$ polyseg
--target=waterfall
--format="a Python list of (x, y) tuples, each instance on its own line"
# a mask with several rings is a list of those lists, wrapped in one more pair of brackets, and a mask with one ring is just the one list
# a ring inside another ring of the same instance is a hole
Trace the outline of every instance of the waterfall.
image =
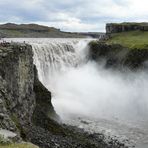
[(43, 84), (47, 86), (48, 85), (47, 82), (49, 78), (59, 73), (65, 72), (69, 68), (73, 67), (77, 67), (87, 61), (87, 43), (91, 40), (85, 39), (59, 39), (58, 41), (56, 40), (47, 40), (43, 42), (37, 42), (29, 43), (32, 45), (34, 53), (34, 62), (37, 67), (39, 75), (40, 80), (44, 83)]
[(29, 44), (32, 45), (34, 56), (34, 64), (37, 66), (38, 72), (39, 77), (42, 83), (46, 86), (50, 83), (49, 79), (52, 77), (53, 77), (58, 74), (64, 73), (64, 72), (68, 71), (69, 68), (76, 67), (82, 65), (88, 61), (88, 53), (87, 44), (93, 39), (89, 38), (84, 38), (86, 39), (78, 38), (72, 38), (68, 39), (58, 38), (12, 38), (8, 39), (4, 39), (7, 41), (12, 42), (24, 42)]

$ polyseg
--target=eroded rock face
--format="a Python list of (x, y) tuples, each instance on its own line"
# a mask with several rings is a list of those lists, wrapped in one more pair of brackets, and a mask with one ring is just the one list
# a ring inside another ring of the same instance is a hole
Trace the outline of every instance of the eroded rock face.
[(103, 42), (96, 41), (92, 41), (89, 45), (90, 47), (90, 51), (89, 49), (90, 55), (90, 59), (91, 59), (99, 63), (103, 61), (106, 68), (115, 68), (125, 70), (123, 69), (136, 70), (141, 69), (145, 69), (147, 68), (148, 54), (148, 49), (130, 49), (126, 47), (124, 47), (118, 44), (112, 44), (110, 45)]
[(7, 130), (12, 131), (18, 135), (19, 139), (26, 139), (27, 133), (31, 127), (36, 126), (37, 122), (44, 117), (44, 119), (39, 126), (42, 126), (46, 120), (50, 120), (50, 118), (56, 116), (55, 112), (51, 103), (51, 94), (42, 84), (39, 80), (37, 75), (37, 71), (33, 63), (33, 55), (32, 46), (25, 44), (11, 43), (1, 43), (0, 46), (0, 129), (4, 129)]
[(5, 88), (7, 92), (7, 99), (5, 99), (6, 105), (7, 103), (7, 108), (11, 113), (12, 119), (16, 122), (22, 125), (29, 124), (31, 121), (31, 116), (35, 107), (35, 99), (33, 89), (34, 80), (33, 61), (33, 56), (32, 49), (30, 45), (16, 44), (9, 44), (11, 45), (6, 45), (6, 47), (2, 46), (0, 49), (1, 49), (0, 56), (0, 74), (2, 78), (5, 82), (6, 87)]
[(123, 23), (119, 24), (113, 23), (108, 23), (110, 24), (106, 24), (106, 33), (108, 34), (112, 33), (116, 33), (130, 31), (140, 30), (143, 31), (148, 31), (148, 23)]
[(34, 75), (35, 73), (34, 82), (34, 89), (36, 101), (36, 104), (32, 119), (33, 123), (36, 125), (43, 127), (45, 127), (46, 121), (51, 119), (55, 120), (59, 118), (57, 114), (55, 112), (51, 102), (51, 91), (50, 93), (46, 87), (45, 89), (45, 87), (40, 81), (38, 77), (38, 73), (35, 65), (34, 68)]
[(10, 130), (15, 132), (19, 132), (17, 130), (17, 128), (15, 124), (12, 120), (10, 116), (10, 112), (8, 111), (6, 107), (7, 105), (6, 106), (6, 101), (8, 97), (7, 95), (6, 84), (5, 79), (4, 81), (0, 75), (0, 128)]

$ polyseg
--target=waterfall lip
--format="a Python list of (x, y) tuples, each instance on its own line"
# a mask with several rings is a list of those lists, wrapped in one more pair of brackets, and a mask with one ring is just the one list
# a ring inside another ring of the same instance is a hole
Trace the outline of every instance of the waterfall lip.
[(84, 63), (84, 61), (86, 62), (87, 60), (83, 60), (87, 58), (86, 55), (87, 54), (86, 52), (87, 44), (91, 41), (96, 39), (88, 38), (6, 38), (3, 40), (10, 42), (19, 42), (24, 43), (24, 42), (31, 45), (33, 49), (34, 57), (34, 63), (37, 67), (39, 74), (39, 78), (43, 84), (46, 84), (47, 80), (46, 76), (47, 77), (54, 74), (58, 71), (63, 71), (64, 73), (67, 69), (68, 68), (76, 67), (79, 65)]
[(88, 38), (4, 38), (4, 41), (12, 42), (10, 41), (15, 42), (24, 42), (25, 41), (27, 43), (42, 43), (45, 42), (43, 43), (50, 42), (62, 42), (60, 43), (65, 42), (77, 42), (81, 40), (89, 41), (93, 40), (97, 40), (96, 39)]
[[(29, 38), (26, 42), (32, 45), (34, 54), (34, 64), (36, 65), (39, 72), (39, 77), (43, 84), (46, 86), (48, 82), (47, 83), (48, 76), (56, 75), (56, 73), (69, 71), (68, 70), (69, 68), (76, 67), (82, 64), (87, 61), (88, 55), (87, 57), (88, 52), (85, 51), (87, 51), (87, 47), (88, 43), (93, 39), (83, 38), (69, 38), (71, 39), (63, 38), (57, 38), (59, 39), (51, 38), (46, 39), (32, 39), (31, 42)], [(21, 41), (23, 40), (22, 38)]]

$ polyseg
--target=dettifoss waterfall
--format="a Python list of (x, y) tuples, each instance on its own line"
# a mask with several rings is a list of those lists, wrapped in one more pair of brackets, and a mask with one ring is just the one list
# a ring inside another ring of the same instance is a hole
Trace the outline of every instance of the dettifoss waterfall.
[(28, 43), (32, 45), (34, 53), (34, 62), (37, 67), (38, 71), (39, 77), (42, 82), (52, 93), (52, 102), (56, 111), (60, 116), (63, 122), (68, 124), (77, 126), (84, 129), (89, 132), (102, 133), (106, 136), (106, 140), (113, 138), (125, 143), (129, 147), (134, 145), (138, 148), (148, 148), (148, 118), (147, 114), (148, 110), (148, 77), (147, 72), (142, 72), (123, 74), (119, 72), (105, 69), (103, 63), (99, 64), (93, 61), (89, 60), (89, 54), (88, 43), (93, 39), (14, 39), (12, 40), (21, 42), (25, 40)]

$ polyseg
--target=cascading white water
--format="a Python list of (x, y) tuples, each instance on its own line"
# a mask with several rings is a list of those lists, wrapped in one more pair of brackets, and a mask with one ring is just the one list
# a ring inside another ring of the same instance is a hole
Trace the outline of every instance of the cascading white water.
[(40, 78), (44, 85), (48, 85), (49, 82), (50, 84), (49, 77), (54, 77), (54, 75), (56, 75), (66, 71), (67, 68), (76, 67), (84, 62), (86, 59), (84, 52), (84, 50), (83, 50), (87, 44), (84, 42), (88, 42), (88, 40), (82, 40), (80, 41), (76, 39), (66, 40), (62, 40), (62, 39), (58, 41), (54, 40), (52, 40), (48, 42), (38, 43), (31, 43), (33, 48), (34, 54), (34, 62), (36, 65), (38, 69)]
[[(110, 135), (115, 135), (126, 139), (131, 139), (131, 141), (139, 144), (140, 143), (148, 145), (148, 127), (147, 129), (148, 118), (147, 114), (148, 110), (148, 97), (147, 93), (148, 83), (148, 76), (146, 72), (132, 73), (128, 73), (128, 75), (124, 75), (118, 72), (113, 71), (104, 69), (102, 64), (99, 65), (87, 59), (88, 51), (87, 45), (90, 39), (18, 39), (14, 40), (15, 41), (24, 41), (24, 40), (32, 45), (34, 53), (34, 62), (37, 67), (40, 79), (43, 83), (52, 93), (52, 100), (56, 111), (60, 115), (64, 122), (82, 127), (89, 131), (100, 132), (106, 133)], [(87, 122), (81, 122), (81, 119), (85, 121)], [(142, 148), (141, 144), (139, 148)]]

